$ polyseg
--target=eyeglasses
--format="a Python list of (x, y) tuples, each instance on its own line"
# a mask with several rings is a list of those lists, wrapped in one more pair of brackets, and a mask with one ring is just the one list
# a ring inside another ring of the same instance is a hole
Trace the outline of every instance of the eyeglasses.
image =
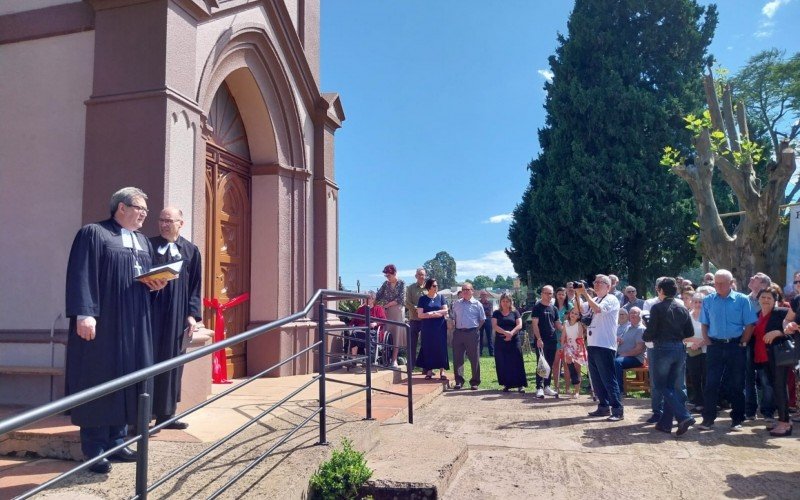
[(147, 214), (149, 213), (149, 209), (148, 208), (133, 204), (126, 204), (127, 206), (135, 209), (141, 213)]
[(800, 284), (800, 280), (796, 280), (798, 281), (793, 281), (793, 285), (794, 283), (795, 285)]
[(474, 290), (471, 288), (465, 288), (461, 289), (464, 291), (468, 291), (472, 292)]
[(433, 288), (438, 288), (438, 285), (436, 284), (434, 284), (429, 287)]
[(542, 295), (551, 295), (554, 293), (552, 292), (542, 292)]
[(182, 222), (181, 220), (163, 219), (159, 219), (159, 223), (166, 224), (171, 224), (175, 223)]

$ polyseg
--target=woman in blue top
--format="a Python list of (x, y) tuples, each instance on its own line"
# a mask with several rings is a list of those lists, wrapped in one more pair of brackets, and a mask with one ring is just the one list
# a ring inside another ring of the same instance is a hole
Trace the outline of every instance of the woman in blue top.
[(438, 284), (435, 279), (430, 278), (426, 280), (424, 288), (427, 292), (420, 297), (417, 306), (418, 316), (422, 322), (421, 342), (424, 359), (419, 363), (426, 375), (426, 379), (432, 379), (434, 369), (439, 369), (440, 380), (448, 380), (443, 371), (449, 368), (449, 363), (447, 347), (447, 332), (446, 319), (448, 308), (444, 299), (438, 292)]

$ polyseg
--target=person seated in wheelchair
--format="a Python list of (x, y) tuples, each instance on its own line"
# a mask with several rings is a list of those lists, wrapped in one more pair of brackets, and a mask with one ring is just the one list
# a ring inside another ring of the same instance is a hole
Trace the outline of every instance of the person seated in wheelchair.
[[(365, 351), (365, 329), (361, 328), (357, 328), (349, 332), (349, 352), (350, 356), (364, 355)], [(366, 301), (357, 309), (356, 313), (360, 315), (365, 315), (367, 307), (372, 308), (370, 313), (372, 318), (383, 319), (387, 319), (384, 307), (375, 304), (376, 293), (372, 291), (368, 291)], [(383, 324), (371, 320), (370, 327), (370, 332), (374, 339), (380, 339), (380, 334), (383, 330)], [(355, 327), (361, 327), (365, 326), (365, 320), (360, 318), (352, 318), (351, 325)]]

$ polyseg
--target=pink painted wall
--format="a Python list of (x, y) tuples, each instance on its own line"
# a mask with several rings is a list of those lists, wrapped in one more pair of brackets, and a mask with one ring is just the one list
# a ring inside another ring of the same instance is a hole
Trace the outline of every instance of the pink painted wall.
[[(93, 70), (94, 36), (92, 31), (0, 46), (0, 73), (4, 74), (0, 92), (0, 114), (3, 118), (0, 142), (0, 226), (7, 230), (0, 240), (0, 279), (6, 291), (0, 303), (1, 329), (50, 329), (54, 319), (64, 308), (65, 268), (72, 239), (80, 226), (83, 188), (85, 109), (84, 102), (90, 95)], [(65, 327), (63, 320), (57, 327)]]

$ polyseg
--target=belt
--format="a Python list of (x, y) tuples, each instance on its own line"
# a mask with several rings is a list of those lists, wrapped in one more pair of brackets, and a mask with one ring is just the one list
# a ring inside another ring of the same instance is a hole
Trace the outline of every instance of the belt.
[(738, 337), (726, 339), (721, 339), (709, 337), (709, 340), (714, 344), (738, 343), (741, 341), (741, 337)]
[(478, 326), (473, 326), (475, 327), (461, 328), (457, 327), (455, 330), (467, 331), (474, 330), (478, 329)]

